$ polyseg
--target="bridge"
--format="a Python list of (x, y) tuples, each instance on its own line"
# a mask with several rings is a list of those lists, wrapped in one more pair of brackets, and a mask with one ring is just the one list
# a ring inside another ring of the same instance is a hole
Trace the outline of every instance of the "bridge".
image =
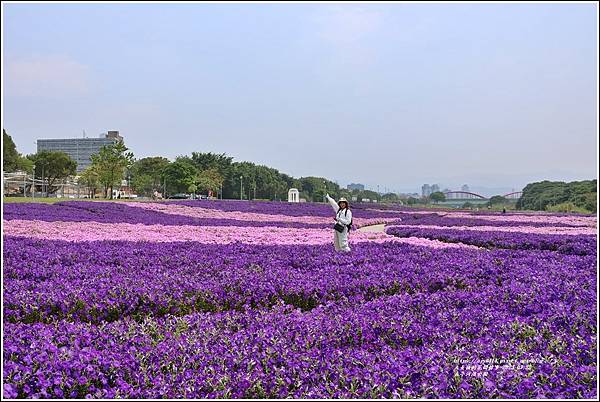
[(503, 197), (511, 200), (515, 200), (519, 199), (522, 195), (523, 194), (522, 191), (516, 191), (518, 192), (513, 192), (503, 195)]
[[(443, 193), (446, 197), (446, 200), (488, 200), (488, 198), (482, 195), (476, 193), (465, 191), (448, 191)], [(502, 195), (505, 198), (511, 200), (515, 200), (519, 199), (522, 195), (522, 191), (516, 191), (518, 192), (513, 192)]]
[(447, 200), (486, 200), (487, 198), (481, 195), (474, 193), (466, 191), (449, 191), (444, 193), (444, 196), (445, 194)]
[[(467, 191), (448, 191), (443, 193), (446, 197), (446, 200), (439, 203), (439, 204), (444, 205), (451, 207), (459, 207), (463, 205), (467, 202), (475, 206), (483, 206), (488, 203), (490, 197), (483, 196), (483, 195)], [(510, 201), (514, 202), (520, 198), (522, 194), (521, 190), (516, 192), (510, 192), (501, 196), (505, 198)]]

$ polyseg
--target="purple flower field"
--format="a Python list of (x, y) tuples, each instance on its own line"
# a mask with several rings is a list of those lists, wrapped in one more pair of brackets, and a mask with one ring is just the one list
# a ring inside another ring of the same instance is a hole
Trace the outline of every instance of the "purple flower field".
[[(385, 233), (350, 232), (351, 253), (339, 254), (333, 250), (332, 215), (328, 205), (221, 201), (147, 203), (70, 202), (53, 204), (4, 204), (3, 357), (3, 396), (10, 398), (563, 398), (593, 398), (597, 396), (597, 236), (596, 216), (548, 214), (476, 214), (360, 205), (353, 212), (359, 227), (380, 222), (389, 224)], [(114, 225), (115, 241), (96, 235), (108, 225)], [(67, 223), (71, 231), (66, 237), (51, 227)], [(126, 240), (115, 235), (124, 228), (135, 227)], [(190, 233), (185, 240), (166, 237), (180, 234), (179, 227)], [(153, 238), (143, 227), (164, 231)]]
[(389, 234), (400, 237), (418, 237), (454, 243), (468, 244), (486, 248), (496, 248), (530, 250), (547, 250), (556, 251), (563, 254), (584, 255), (597, 255), (597, 236), (587, 235), (563, 235), (530, 233), (482, 231), (468, 231), (453, 229), (449, 227), (444, 229), (435, 229), (421, 228), (417, 226), (390, 226), (385, 230)]

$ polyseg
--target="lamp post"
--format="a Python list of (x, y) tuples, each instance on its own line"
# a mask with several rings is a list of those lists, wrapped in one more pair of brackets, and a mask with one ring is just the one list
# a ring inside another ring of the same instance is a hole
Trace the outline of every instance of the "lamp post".
[(35, 197), (35, 163), (33, 166), (32, 184), (32, 199), (36, 198)]

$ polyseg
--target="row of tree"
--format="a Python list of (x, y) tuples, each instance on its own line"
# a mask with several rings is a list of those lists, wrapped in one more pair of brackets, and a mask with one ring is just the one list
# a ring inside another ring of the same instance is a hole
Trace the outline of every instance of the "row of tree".
[[(152, 196), (155, 191), (167, 194), (184, 193), (206, 194), (210, 192), (223, 198), (285, 200), (288, 189), (294, 187), (300, 191), (300, 196), (308, 201), (322, 201), (327, 192), (335, 197), (343, 197), (360, 201), (365, 199), (392, 202), (402, 201), (408, 204), (443, 202), (446, 196), (441, 192), (435, 192), (425, 199), (412, 198), (402, 199), (396, 194), (390, 193), (381, 195), (374, 191), (341, 189), (338, 184), (322, 177), (307, 177), (295, 178), (269, 167), (248, 162), (235, 162), (232, 157), (223, 154), (192, 152), (190, 156), (179, 156), (172, 162), (163, 157), (148, 157), (137, 160), (121, 141), (102, 148), (98, 154), (92, 156), (92, 164), (79, 175), (79, 183), (85, 185), (91, 198), (100, 190), (105, 198), (112, 198), (114, 186), (119, 186), (126, 177), (134, 191), (139, 195)], [(567, 183), (546, 181), (531, 183), (524, 188), (522, 197), (516, 203), (516, 209), (597, 212), (597, 179)], [(76, 162), (63, 152), (41, 151), (35, 154), (23, 156), (18, 152), (12, 138), (3, 129), (3, 167), (5, 172), (21, 170), (30, 172), (34, 170), (36, 178), (41, 178), (46, 185), (46, 192), (51, 194), (57, 190), (59, 181), (76, 174)], [(501, 196), (493, 196), (487, 205), (506, 204), (507, 200)]]
[(242, 199), (262, 199), (277, 200), (286, 199), (288, 189), (295, 186), (300, 192), (302, 197), (310, 201), (317, 201), (322, 200), (326, 192), (337, 196), (339, 192), (339, 186), (331, 181), (320, 177), (305, 177), (297, 179), (281, 172), (273, 168), (248, 162), (235, 162), (232, 157), (223, 154), (192, 152), (191, 156), (179, 156), (172, 162), (162, 157), (149, 157), (136, 160), (126, 174), (131, 178), (131, 186), (138, 194), (150, 195), (157, 190), (168, 194), (183, 193), (211, 193), (225, 198)]
[(576, 211), (596, 213), (597, 209), (597, 180), (587, 180), (583, 181), (574, 181), (569, 183), (558, 181), (543, 181), (528, 184), (523, 190), (523, 194), (518, 200), (516, 205), (517, 209), (566, 211), (564, 212)]
[[(172, 195), (178, 193), (199, 193), (206, 194), (210, 192), (223, 198), (286, 200), (288, 189), (294, 187), (300, 191), (301, 197), (309, 201), (322, 201), (327, 192), (336, 197), (342, 196), (338, 184), (321, 177), (306, 177), (296, 178), (280, 172), (276, 169), (248, 162), (235, 162), (232, 157), (222, 154), (194, 152), (189, 156), (179, 156), (172, 162), (163, 157), (148, 157), (137, 160), (121, 141), (114, 144), (103, 147), (98, 154), (92, 155), (92, 164), (79, 174), (78, 182), (86, 187), (90, 198), (99, 192), (106, 198), (112, 198), (114, 186), (120, 186), (122, 179), (127, 179), (133, 190), (139, 195), (151, 196), (156, 192)], [(4, 141), (3, 154), (3, 167), (6, 172), (19, 170), (32, 171), (35, 167), (35, 176), (46, 184), (48, 194), (54, 193), (58, 188), (58, 182), (76, 174), (76, 162), (63, 152), (43, 151), (24, 157), (18, 153), (11, 137), (3, 130)], [(374, 195), (364, 191), (362, 198), (370, 197), (375, 200)]]

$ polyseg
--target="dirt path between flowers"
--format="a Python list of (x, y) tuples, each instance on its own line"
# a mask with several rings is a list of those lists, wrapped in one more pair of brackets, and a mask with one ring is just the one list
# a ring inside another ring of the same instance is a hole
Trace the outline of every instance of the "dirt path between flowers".
[(385, 224), (376, 224), (378, 225), (373, 225), (361, 227), (357, 229), (357, 231), (362, 232), (384, 232), (385, 228)]

